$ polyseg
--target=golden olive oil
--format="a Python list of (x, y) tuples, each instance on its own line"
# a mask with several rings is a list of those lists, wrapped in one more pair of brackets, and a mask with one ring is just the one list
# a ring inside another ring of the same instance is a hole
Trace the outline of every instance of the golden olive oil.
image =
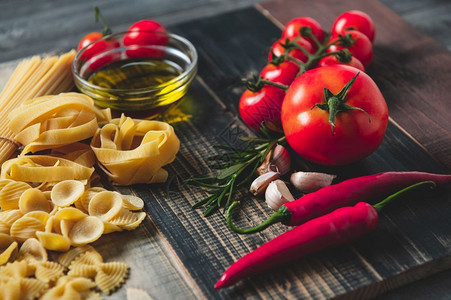
[(102, 87), (112, 89), (132, 89), (157, 88), (161, 85), (180, 75), (183, 72), (179, 65), (172, 64), (165, 60), (147, 59), (139, 59), (131, 59), (121, 60), (108, 65), (100, 69), (89, 76), (88, 81), (92, 84)]
[[(171, 80), (182, 74), (183, 70), (181, 66), (173, 62), (165, 60), (140, 58), (138, 59), (128, 59), (114, 62), (92, 73), (88, 78), (88, 82), (94, 85), (108, 89), (115, 90), (133, 90), (140, 91), (133, 100), (127, 92), (115, 92), (101, 91), (102, 96), (118, 100), (118, 102), (113, 101), (104, 106), (112, 108), (113, 116), (120, 116), (123, 112), (128, 116), (143, 119), (150, 119), (155, 117), (177, 103), (183, 96), (186, 92), (186, 79), (179, 81)], [(144, 97), (148, 99), (145, 104), (138, 104), (138, 102), (142, 102)], [(116, 106), (116, 103), (120, 105), (120, 107)]]

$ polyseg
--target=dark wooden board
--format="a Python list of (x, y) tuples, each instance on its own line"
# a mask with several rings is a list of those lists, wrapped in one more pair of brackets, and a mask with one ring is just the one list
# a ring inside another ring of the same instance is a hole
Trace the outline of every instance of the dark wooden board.
[(373, 0), (365, 1), (352, 0), (342, 1), (313, 1), (281, 0), (262, 3), (260, 8), (281, 26), (293, 18), (302, 15), (310, 16), (318, 20), (326, 30), (330, 30), (335, 18), (343, 12), (352, 9), (358, 9), (368, 12), (376, 24), (376, 34), (373, 61), (367, 71), (381, 88), (387, 101), (391, 118), (397, 123), (443, 164), (451, 169), (451, 157), (449, 153), (451, 145), (451, 111), (446, 89), (451, 85), (451, 52), (415, 28), (378, 1)]
[[(370, 298), (410, 282), (415, 282), (391, 294), (391, 299), (402, 297), (416, 298), (420, 292), (415, 280), (438, 273), (426, 281), (429, 289), (444, 289), (439, 295), (447, 295), (446, 285), (437, 285), (434, 280), (446, 280), (450, 265), (450, 227), (451, 203), (450, 190), (418, 195), (388, 208), (382, 215), (379, 228), (370, 235), (351, 244), (321, 252), (241, 283), (232, 288), (217, 293), (212, 286), (227, 267), (240, 257), (286, 230), (284, 226), (276, 226), (261, 234), (250, 236), (237, 236), (227, 228), (222, 214), (216, 214), (210, 218), (203, 218), (200, 210), (192, 210), (190, 206), (204, 195), (199, 189), (179, 184), (182, 179), (210, 171), (208, 156), (216, 153), (212, 143), (235, 143), (237, 136), (248, 132), (237, 117), (236, 106), (243, 88), (239, 78), (251, 72), (258, 72), (264, 64), (267, 48), (280, 35), (280, 27), (290, 16), (307, 15), (314, 16), (327, 28), (338, 13), (351, 7), (375, 13), (386, 35), (396, 26), (401, 25), (390, 39), (376, 42), (376, 59), (370, 71), (391, 103), (391, 111), (408, 102), (393, 91), (394, 83), (385, 81), (386, 63), (393, 63), (393, 72), (402, 84), (401, 90), (415, 99), (418, 89), (409, 88), (408, 83), (419, 74), (420, 82), (438, 80), (433, 87), (440, 91), (449, 85), (449, 66), (446, 52), (431, 40), (412, 28), (376, 1), (277, 1), (263, 5), (271, 12), (258, 8), (270, 17), (271, 21), (252, 8), (214, 16), (217, 12), (237, 9), (256, 1), (181, 1), (177, 0), (152, 2), (137, 0), (131, 5), (127, 2), (115, 0), (98, 3), (116, 30), (123, 30), (136, 19), (155, 16), (172, 30), (192, 40), (200, 53), (199, 76), (180, 108), (188, 121), (173, 124), (183, 144), (176, 161), (168, 167), (170, 179), (166, 185), (143, 185), (119, 189), (126, 193), (136, 193), (144, 198), (149, 218), (135, 231), (107, 235), (94, 244), (107, 260), (122, 260), (131, 266), (130, 278), (123, 287), (109, 298), (116, 299), (133, 299), (250, 298), (254, 299), (265, 298)], [(0, 22), (4, 36), (0, 34), (1, 48), (0, 61), (20, 58), (27, 55), (62, 49), (71, 49), (84, 32), (99, 29), (92, 21), (92, 2), (83, 0), (76, 3), (71, 1), (21, 1), (1, 2)], [(307, 164), (310, 169), (321, 169), (339, 174), (339, 179), (388, 170), (419, 170), (444, 173), (450, 171), (429, 156), (432, 151), (443, 162), (443, 152), (449, 151), (449, 127), (445, 128), (444, 139), (436, 140), (435, 126), (430, 133), (423, 122), (425, 117), (441, 122), (445, 113), (447, 94), (433, 91), (432, 95), (442, 95), (435, 106), (418, 114), (424, 108), (415, 106), (414, 117), (403, 119), (419, 124), (408, 128), (395, 119), (401, 126), (391, 123), (382, 147), (367, 159), (348, 168), (327, 169)], [(257, 224), (272, 212), (260, 201), (253, 198), (243, 189), (235, 198), (242, 200), (244, 212), (238, 216), (243, 226)], [(436, 68), (445, 72), (438, 79), (433, 72), (426, 79), (416, 67), (432, 62), (434, 66), (443, 55), (444, 63)], [(404, 59), (422, 47), (432, 47), (433, 58), (420, 62)], [(419, 146), (405, 131), (418, 139), (417, 131), (431, 139)], [(412, 42), (412, 37), (419, 39), (411, 48), (398, 45), (402, 41)], [(394, 43), (399, 49), (398, 53), (389, 51)], [(435, 7), (441, 7), (442, 0), (433, 0)], [(390, 58), (385, 62), (385, 54), (395, 55), (396, 59)], [(425, 93), (420, 91), (420, 99), (424, 104)], [(415, 16), (413, 9), (403, 13)], [(7, 78), (1, 69), (2, 82)], [(431, 291), (422, 295), (438, 295)], [(193, 22), (177, 24), (195, 18)], [(214, 15), (204, 19), (196, 18)]]
[[(309, 297), (318, 298), (343, 296), (372, 297), (382, 292), (450, 267), (450, 234), (448, 217), (451, 213), (450, 190), (414, 197), (382, 213), (379, 228), (372, 234), (349, 245), (321, 252), (250, 280), (246, 280), (232, 288), (217, 292), (213, 290), (213, 285), (227, 267), (240, 257), (286, 230), (284, 226), (276, 226), (260, 234), (249, 236), (239, 236), (227, 229), (223, 215), (218, 213), (209, 218), (203, 218), (200, 211), (190, 209), (191, 204), (205, 196), (199, 189), (179, 184), (181, 179), (202, 174), (209, 170), (207, 157), (216, 153), (212, 143), (235, 142), (237, 133), (245, 131), (245, 127), (236, 117), (236, 102), (243, 88), (238, 82), (238, 78), (251, 71), (258, 71), (264, 61), (265, 47), (280, 34), (280, 30), (254, 9), (247, 9), (171, 27), (171, 30), (186, 37), (194, 43), (200, 54), (199, 77), (180, 109), (194, 116), (189, 122), (173, 124), (183, 144), (177, 159), (169, 168), (171, 176), (168, 184), (157, 187), (144, 185), (134, 187), (134, 191), (145, 199), (147, 209), (156, 226), (162, 233), (189, 274), (191, 282), (206, 298), (229, 298), (236, 297), (277, 298), (281, 296), (297, 298)], [(345, 168), (337, 168), (327, 170), (339, 174), (341, 179), (353, 176), (390, 170), (418, 170), (436, 172), (448, 171), (397, 127), (390, 123), (385, 140), (380, 148), (373, 155), (361, 162)], [(250, 226), (263, 220), (270, 212), (263, 203), (252, 198), (243, 190), (236, 195), (243, 202), (242, 225)]]

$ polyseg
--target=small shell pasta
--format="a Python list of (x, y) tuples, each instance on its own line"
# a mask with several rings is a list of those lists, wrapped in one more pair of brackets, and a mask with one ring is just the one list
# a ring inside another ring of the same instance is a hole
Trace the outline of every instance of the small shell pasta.
[(84, 192), (84, 184), (79, 181), (75, 180), (66, 180), (60, 182), (55, 185), (51, 191), (51, 199), (54, 204), (60, 207), (65, 207), (69, 206), (79, 199)]
[(139, 197), (132, 195), (122, 195), (123, 203), (123, 207), (130, 210), (138, 210), (143, 209), (144, 205), (144, 201)]
[(25, 213), (33, 211), (40, 211), (49, 212), (52, 210), (52, 206), (47, 199), (46, 195), (40, 190), (36, 188), (29, 188), (22, 193), (19, 199), (18, 206), (20, 211), (25, 214)]
[(18, 243), (11, 237), (8, 234), (0, 233), (0, 265), (3, 265), (12, 259), (15, 259), (16, 254), (17, 256)]
[(84, 245), (96, 241), (103, 233), (104, 229), (104, 225), (102, 221), (98, 218), (94, 216), (89, 216), (82, 219), (75, 223), (68, 233), (68, 237), (72, 245), (77, 246)]
[(5, 185), (0, 191), (0, 207), (3, 211), (8, 210), (15, 209), (19, 208), (19, 200), (22, 193), (32, 187), (24, 182), (16, 181), (12, 181)]
[(30, 238), (36, 238), (35, 231), (42, 231), (45, 229), (45, 225), (37, 219), (30, 217), (21, 217), (12, 224), (10, 231), (11, 236), (17, 241), (23, 242)]
[(61, 252), (69, 250), (71, 245), (70, 240), (66, 237), (60, 234), (48, 232), (36, 231), (36, 235), (38, 239), (42, 244), (45, 249), (55, 251), (61, 251)]
[(104, 191), (98, 193), (93, 197), (89, 203), (88, 209), (89, 215), (99, 217), (101, 220), (108, 221), (118, 215), (121, 210), (123, 201), (121, 196), (118, 192)]
[(140, 212), (136, 213), (132, 213), (137, 216), (135, 221), (128, 224), (123, 225), (120, 227), (128, 231), (136, 229), (141, 223), (145, 218), (148, 215), (144, 212)]
[(37, 239), (33, 238), (29, 238), (24, 242), (20, 248), (19, 252), (19, 256), (18, 259), (21, 260), (25, 260), (31, 263), (38, 262), (45, 262), (49, 259), (48, 258), (47, 252), (43, 246)]
[(14, 222), (23, 216), (19, 209), (12, 209), (14, 210), (1, 211), (0, 214), (0, 222), (10, 227)]

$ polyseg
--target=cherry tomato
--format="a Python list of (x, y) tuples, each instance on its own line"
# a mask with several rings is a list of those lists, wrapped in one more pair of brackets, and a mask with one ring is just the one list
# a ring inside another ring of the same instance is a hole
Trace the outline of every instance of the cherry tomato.
[(371, 19), (369, 15), (361, 11), (355, 10), (350, 11), (346, 12), (339, 16), (335, 21), (332, 27), (331, 34), (343, 34), (345, 30), (349, 30), (350, 29), (359, 31), (366, 35), (371, 42), (373, 42), (375, 35), (375, 28), (373, 20)]
[(328, 66), (333, 65), (346, 65), (354, 67), (364, 72), (365, 72), (365, 69), (363, 65), (358, 59), (353, 56), (351, 56), (351, 60), (348, 62), (343, 62), (338, 59), (336, 55), (330, 55), (332, 56), (328, 56), (324, 57), (319, 61), (317, 66), (320, 67)]
[[(315, 20), (311, 18), (307, 17), (299, 17), (293, 19), (286, 24), (283, 30), (282, 35), (283, 38), (293, 38), (297, 36), (301, 36), (300, 31), (302, 27), (310, 27), (314, 36), (321, 42), (324, 40), (324, 31), (319, 23)], [(311, 38), (307, 37), (306, 38), (316, 49), (316, 43)]]
[(125, 46), (136, 46), (132, 49), (128, 49), (126, 52), (129, 57), (146, 57), (161, 58), (164, 54), (164, 50), (157, 47), (145, 47), (148, 46), (163, 46), (167, 44), (169, 39), (165, 27), (159, 23), (153, 20), (141, 20), (130, 26), (128, 32), (124, 37), (123, 41)]
[[(89, 68), (92, 70), (96, 70), (118, 59), (120, 55), (119, 53), (112, 53), (104, 55), (104, 53), (113, 49), (120, 47), (120, 43), (116, 39), (100, 40), (103, 36), (102, 33), (97, 32), (93, 32), (84, 36), (80, 41), (77, 48), (79, 51), (84, 48), (84, 49), (80, 56), (80, 59), (88, 61), (88, 60), (92, 60), (89, 63)], [(91, 58), (96, 57), (95, 60)]]
[(271, 128), (281, 128), (280, 117), (280, 111), (284, 97), (285, 91), (277, 87), (265, 85), (258, 91), (254, 92), (247, 89), (242, 95), (239, 102), (239, 112), (242, 119), (248, 127), (256, 131), (259, 131), (263, 122)]
[[(301, 156), (313, 162), (326, 165), (342, 165), (361, 160), (376, 150), (383, 140), (388, 121), (388, 111), (386, 102), (378, 87), (368, 75), (353, 67), (338, 65), (312, 69), (302, 74), (292, 83), (285, 96), (281, 112), (281, 120), (284, 133), (291, 148)], [(331, 112), (327, 110), (325, 87), (328, 91), (327, 95), (330, 104), (339, 98), (336, 97), (348, 83), (353, 83), (343, 96), (338, 111), (331, 122), (330, 118)], [(346, 104), (351, 109), (343, 109)], [(351, 82), (355, 76), (355, 82)], [(322, 108), (316, 106), (322, 104)]]
[(288, 61), (284, 61), (276, 65), (271, 63), (270, 63), (263, 68), (260, 74), (263, 78), (263, 79), (285, 85), (290, 85), (296, 77), (300, 69), (298, 65), (292, 62)]
[[(363, 64), (366, 69), (370, 63), (372, 58), (373, 50), (372, 45), (369, 39), (362, 33), (358, 31), (354, 30), (349, 30), (344, 33), (347, 35), (349, 34), (354, 42), (351, 46), (341, 46), (334, 45), (330, 46), (326, 52), (332, 52), (347, 48), (353, 56), (354, 56)], [(331, 42), (338, 39), (338, 35), (333, 35), (331, 38)]]
[[(288, 41), (292, 41), (295, 39), (293, 38), (281, 38), (275, 42), (272, 46), (268, 56), (268, 61), (272, 61), (274, 57), (272, 56), (275, 55), (277, 57), (285, 53), (285, 49), (283, 45), (287, 43)], [(307, 57), (302, 50), (298, 49), (293, 49), (289, 50), (288, 55), (289, 55), (300, 60), (304, 63), (307, 59)], [(301, 37), (297, 37), (297, 44), (302, 47), (306, 49), (308, 53), (314, 53), (314, 50), (312, 45), (305, 39)]]

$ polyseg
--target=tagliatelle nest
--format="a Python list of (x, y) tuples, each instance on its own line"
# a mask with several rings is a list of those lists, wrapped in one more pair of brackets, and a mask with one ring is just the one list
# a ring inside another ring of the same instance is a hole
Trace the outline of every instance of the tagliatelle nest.
[(129, 185), (137, 183), (145, 183), (166, 182), (168, 174), (162, 167), (172, 162), (179, 149), (180, 143), (174, 131), (173, 127), (164, 122), (149, 120), (136, 120), (123, 116), (118, 119), (114, 119), (108, 124), (97, 130), (91, 142), (91, 147), (95, 154), (101, 168), (114, 183), (121, 185)]

